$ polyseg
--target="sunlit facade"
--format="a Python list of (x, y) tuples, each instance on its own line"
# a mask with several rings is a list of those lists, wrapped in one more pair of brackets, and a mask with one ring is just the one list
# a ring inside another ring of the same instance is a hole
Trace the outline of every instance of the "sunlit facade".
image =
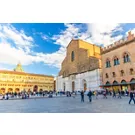
[(8, 92), (20, 92), (24, 90), (27, 91), (33, 91), (37, 92), (47, 90), (45, 91), (50, 91), (54, 90), (54, 77), (52, 76), (36, 74), (29, 73), (25, 73), (22, 68), (21, 64), (19, 63), (15, 69), (13, 70), (15, 71), (1, 70), (0, 71), (0, 93), (2, 94)]

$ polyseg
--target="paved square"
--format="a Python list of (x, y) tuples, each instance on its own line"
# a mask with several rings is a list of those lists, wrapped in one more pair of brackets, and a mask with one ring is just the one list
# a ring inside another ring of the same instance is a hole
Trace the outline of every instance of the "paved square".
[(108, 99), (103, 99), (102, 95), (97, 98), (96, 100), (94, 96), (93, 99), (92, 103), (90, 103), (88, 102), (88, 98), (89, 97), (85, 96), (85, 102), (83, 103), (80, 102), (80, 95), (79, 95), (75, 98), (71, 97), (67, 97), (49, 98), (36, 99), (18, 100), (1, 100), (0, 103), (0, 112), (3, 113), (135, 113), (135, 106), (133, 103), (133, 101), (130, 105), (128, 104), (129, 98), (130, 97), (124, 97), (121, 99), (117, 99), (119, 98), (113, 99), (113, 98), (109, 96)]

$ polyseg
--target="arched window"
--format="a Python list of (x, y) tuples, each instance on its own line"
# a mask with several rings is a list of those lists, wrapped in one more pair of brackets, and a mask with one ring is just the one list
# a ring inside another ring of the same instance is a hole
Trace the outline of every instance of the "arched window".
[(124, 70), (122, 70), (120, 72), (122, 77), (123, 75), (124, 77)]
[(109, 78), (108, 73), (106, 73), (106, 78)]
[(133, 75), (134, 73), (134, 71), (132, 67), (130, 70), (130, 75)]
[(108, 58), (106, 61), (106, 68), (111, 67), (110, 60)]
[(116, 56), (114, 59), (114, 66), (121, 64), (120, 63), (118, 58)]
[(123, 59), (124, 63), (130, 62), (130, 59), (129, 54), (125, 53), (124, 54)]
[(116, 77), (116, 76), (115, 72), (112, 72), (112, 76), (115, 77)]
[(71, 56), (71, 61), (75, 61), (74, 60), (75, 55), (74, 57), (74, 51), (72, 51)]

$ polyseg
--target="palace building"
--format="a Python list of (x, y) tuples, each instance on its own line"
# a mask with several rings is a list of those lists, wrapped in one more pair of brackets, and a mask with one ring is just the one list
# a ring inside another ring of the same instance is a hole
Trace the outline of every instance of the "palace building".
[(3, 94), (7, 92), (20, 92), (24, 90), (27, 91), (42, 91), (46, 90), (47, 91), (54, 90), (54, 77), (52, 76), (36, 74), (26, 73), (24, 72), (22, 67), (20, 63), (19, 63), (16, 68), (12, 71), (4, 70), (0, 70), (0, 93)]
[(67, 47), (67, 49), (66, 56), (61, 65), (61, 69), (56, 79), (56, 90), (61, 91), (73, 91), (90, 90), (91, 88), (92, 92), (94, 90), (98, 90), (102, 89), (98, 86), (100, 86), (102, 81), (101, 72), (101, 49), (100, 47), (86, 42), (78, 39), (76, 40), (71, 40), (71, 41)]
[(113, 89), (117, 91), (118, 89), (123, 90), (135, 90), (135, 36), (130, 32), (129, 32), (127, 37), (126, 38), (114, 43), (114, 44), (108, 46), (103, 48), (101, 53), (102, 55), (102, 77), (103, 83), (102, 87), (107, 88), (111, 90)]

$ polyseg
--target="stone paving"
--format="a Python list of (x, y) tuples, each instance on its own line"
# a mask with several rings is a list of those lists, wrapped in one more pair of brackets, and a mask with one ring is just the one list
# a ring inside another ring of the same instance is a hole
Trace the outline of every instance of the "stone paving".
[(130, 97), (124, 97), (121, 99), (117, 99), (119, 98), (113, 99), (113, 98), (109, 96), (108, 99), (103, 99), (102, 95), (97, 98), (96, 100), (94, 96), (93, 99), (92, 103), (90, 103), (88, 102), (88, 98), (89, 97), (85, 96), (85, 102), (83, 103), (80, 102), (80, 95), (78, 95), (78, 96), (74, 98), (72, 97), (68, 97), (50, 98), (34, 99), (28, 100), (30, 99), (22, 100), (1, 100), (0, 103), (0, 113), (135, 113), (135, 106), (133, 103), (133, 101), (130, 105), (128, 104), (129, 98)]

